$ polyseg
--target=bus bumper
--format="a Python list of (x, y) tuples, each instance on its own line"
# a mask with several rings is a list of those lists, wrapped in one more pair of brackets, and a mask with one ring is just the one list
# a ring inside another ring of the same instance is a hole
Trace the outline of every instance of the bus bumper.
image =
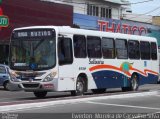
[(46, 92), (56, 91), (55, 86), (53, 82), (22, 82), (18, 84), (18, 87), (27, 92), (42, 91), (48, 91)]

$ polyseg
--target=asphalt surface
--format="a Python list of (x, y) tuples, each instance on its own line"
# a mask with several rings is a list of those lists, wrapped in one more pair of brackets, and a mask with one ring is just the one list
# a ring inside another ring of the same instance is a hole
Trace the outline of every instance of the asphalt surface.
[[(60, 119), (58, 118), (75, 119), (87, 118), (95, 119), (93, 118), (100, 119), (130, 119), (134, 118), (147, 119), (159, 119), (160, 117), (160, 84), (151, 84), (153, 85), (149, 85), (141, 86), (139, 92), (122, 92), (121, 89), (113, 89), (107, 90), (105, 94), (94, 95), (90, 92), (89, 92), (85, 95), (81, 97), (76, 97), (70, 96), (70, 93), (63, 92), (59, 93), (49, 93), (45, 99), (36, 99), (32, 93), (27, 93), (22, 91), (16, 92), (4, 91), (1, 87), (0, 92), (0, 106), (6, 105), (10, 105), (24, 103), (32, 103), (48, 101), (64, 100), (68, 100), (72, 99), (73, 100), (79, 98), (81, 99), (90, 97), (93, 98), (101, 96), (102, 97), (104, 96), (121, 95), (121, 98), (115, 99), (117, 98), (107, 99), (97, 99), (89, 101), (76, 101), (68, 103), (58, 104), (45, 106), (43, 107), (34, 107), (25, 109), (8, 111), (6, 112), (2, 112), (0, 117), (4, 119), (8, 118), (21, 119)], [(138, 93), (153, 92), (151, 91), (156, 91), (157, 93), (153, 95), (141, 96), (137, 96), (134, 94)], [(132, 94), (136, 96), (130, 97), (125, 97), (126, 94)]]

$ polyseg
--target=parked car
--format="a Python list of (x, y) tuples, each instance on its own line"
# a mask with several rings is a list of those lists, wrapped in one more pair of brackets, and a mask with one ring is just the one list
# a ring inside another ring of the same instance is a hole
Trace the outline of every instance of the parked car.
[(10, 78), (9, 67), (7, 65), (1, 64), (0, 65), (0, 86), (3, 86), (5, 90), (9, 90), (8, 87), (9, 82)]

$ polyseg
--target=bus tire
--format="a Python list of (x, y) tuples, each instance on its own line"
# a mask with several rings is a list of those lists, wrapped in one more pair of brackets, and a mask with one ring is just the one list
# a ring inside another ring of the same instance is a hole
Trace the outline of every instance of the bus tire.
[(34, 92), (34, 95), (38, 98), (43, 98), (47, 95), (47, 91), (43, 91), (41, 92)]
[(84, 77), (78, 77), (76, 84), (76, 89), (77, 90), (71, 91), (71, 95), (74, 96), (79, 96), (84, 94), (85, 89), (85, 85), (86, 85), (84, 81), (85, 79), (82, 78)]
[(100, 94), (105, 92), (106, 90), (106, 88), (102, 88), (104, 89), (92, 89), (92, 92), (95, 94)]
[(133, 91), (137, 91), (139, 87), (139, 80), (138, 75), (134, 73), (131, 77), (130, 86), (130, 90)]

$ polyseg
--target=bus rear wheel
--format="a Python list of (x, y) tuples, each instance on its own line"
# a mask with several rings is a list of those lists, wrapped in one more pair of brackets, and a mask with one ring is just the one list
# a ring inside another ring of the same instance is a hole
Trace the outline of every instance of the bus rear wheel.
[(85, 84), (84, 80), (86, 80), (81, 77), (78, 77), (76, 85), (76, 90), (75, 91), (71, 91), (71, 95), (74, 96), (79, 96), (84, 94), (85, 88)]
[(43, 98), (47, 95), (47, 91), (42, 91), (44, 92), (34, 92), (34, 95), (38, 98)]
[(135, 74), (134, 73), (131, 77), (131, 81), (130, 88), (131, 91), (137, 91), (139, 87), (138, 76)]

